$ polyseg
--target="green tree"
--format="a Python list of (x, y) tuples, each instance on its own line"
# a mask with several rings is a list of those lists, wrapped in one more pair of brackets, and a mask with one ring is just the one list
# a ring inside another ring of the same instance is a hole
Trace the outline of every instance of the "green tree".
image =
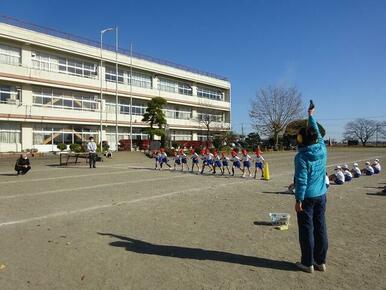
[(261, 139), (259, 134), (256, 132), (250, 132), (245, 139), (247, 146), (255, 149), (261, 143)]
[(162, 136), (160, 137), (164, 139), (165, 133), (164, 127), (167, 123), (163, 110), (163, 108), (167, 103), (165, 99), (161, 97), (155, 97), (148, 101), (146, 111), (143, 116), (142, 122), (150, 123), (148, 124), (151, 126), (143, 131), (150, 135), (150, 140), (154, 140), (154, 135)]

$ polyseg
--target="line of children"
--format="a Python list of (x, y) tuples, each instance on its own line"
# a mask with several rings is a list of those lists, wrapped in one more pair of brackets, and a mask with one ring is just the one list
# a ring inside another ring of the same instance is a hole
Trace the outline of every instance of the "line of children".
[(342, 167), (338, 165), (335, 167), (334, 174), (330, 175), (329, 179), (339, 185), (341, 185), (352, 180), (352, 178), (359, 178), (362, 174), (369, 176), (380, 173), (381, 169), (381, 166), (379, 162), (379, 159), (376, 159), (371, 163), (367, 161), (363, 170), (360, 170), (358, 163), (354, 163), (351, 171), (350, 172), (349, 167), (346, 163)]
[[(228, 174), (234, 176), (236, 167), (240, 170), (243, 178), (245, 178), (247, 173), (252, 178), (251, 165), (253, 161), (255, 165), (254, 177), (256, 180), (257, 170), (261, 170), (261, 177), (263, 178), (264, 159), (259, 148), (255, 153), (256, 157), (254, 159), (249, 155), (247, 150), (243, 149), (241, 159), (236, 150), (232, 150), (230, 159), (223, 151), (220, 158), (219, 152), (216, 150), (212, 154), (209, 149), (201, 150), (200, 155), (192, 148), (190, 160), (192, 161), (191, 172), (195, 172), (195, 168), (202, 175), (207, 167), (212, 174), (216, 174), (218, 169), (223, 176), (226, 170)], [(182, 149), (175, 152), (173, 169), (176, 170), (178, 166), (181, 166), (181, 171), (184, 171), (185, 165), (189, 172), (188, 158)], [(165, 163), (171, 170), (171, 166), (168, 162), (167, 154), (162, 147), (155, 155), (155, 169), (161, 170)], [(202, 166), (200, 169), (200, 156), (202, 161)], [(231, 169), (229, 168), (231, 164)]]

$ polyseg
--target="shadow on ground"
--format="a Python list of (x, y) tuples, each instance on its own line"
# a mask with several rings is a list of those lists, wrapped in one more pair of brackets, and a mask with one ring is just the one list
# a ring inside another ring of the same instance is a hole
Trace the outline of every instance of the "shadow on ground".
[(272, 222), (264, 221), (256, 221), (252, 224), (259, 226), (272, 226)]
[(144, 254), (185, 259), (202, 260), (209, 260), (230, 263), (273, 269), (287, 271), (297, 271), (297, 267), (293, 263), (286, 261), (281, 261), (264, 258), (249, 256), (219, 251), (207, 250), (199, 248), (194, 248), (174, 246), (154, 244), (132, 238), (109, 233), (98, 233), (99, 235), (108, 236), (120, 239), (120, 241), (115, 241), (108, 244), (114, 247), (124, 248), (128, 251)]

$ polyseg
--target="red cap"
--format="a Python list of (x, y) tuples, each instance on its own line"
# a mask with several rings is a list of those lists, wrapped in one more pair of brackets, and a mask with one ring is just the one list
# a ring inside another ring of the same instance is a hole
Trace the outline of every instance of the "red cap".
[(260, 154), (261, 156), (261, 152), (260, 149), (257, 149), (255, 152), (255, 154), (259, 156)]
[(214, 153), (213, 153), (215, 157), (218, 156), (218, 151), (214, 151)]
[(222, 152), (222, 157), (225, 157), (225, 152)]
[(195, 150), (193, 149), (191, 149), (191, 154), (194, 154), (195, 152)]
[(247, 154), (247, 150), (245, 149), (243, 149), (242, 152), (243, 155), (246, 155)]
[(200, 151), (201, 155), (204, 155), (205, 154), (205, 150), (203, 149)]
[(237, 155), (237, 152), (233, 150), (231, 153), (231, 154), (233, 157)]
[(160, 152), (164, 152), (164, 148), (160, 148)]
[(211, 151), (207, 148), (205, 151), (206, 154), (209, 154), (210, 152)]

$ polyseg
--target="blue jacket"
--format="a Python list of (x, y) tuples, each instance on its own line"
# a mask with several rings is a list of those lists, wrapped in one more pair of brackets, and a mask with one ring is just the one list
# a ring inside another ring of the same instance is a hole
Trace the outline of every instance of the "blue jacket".
[(298, 148), (298, 152), (295, 157), (295, 196), (297, 200), (304, 200), (304, 198), (310, 198), (320, 196), (326, 193), (327, 189), (325, 180), (327, 156), (327, 150), (323, 139), (319, 131), (316, 120), (310, 115), (308, 121), (310, 126), (316, 129), (318, 136), (318, 142), (312, 145)]

